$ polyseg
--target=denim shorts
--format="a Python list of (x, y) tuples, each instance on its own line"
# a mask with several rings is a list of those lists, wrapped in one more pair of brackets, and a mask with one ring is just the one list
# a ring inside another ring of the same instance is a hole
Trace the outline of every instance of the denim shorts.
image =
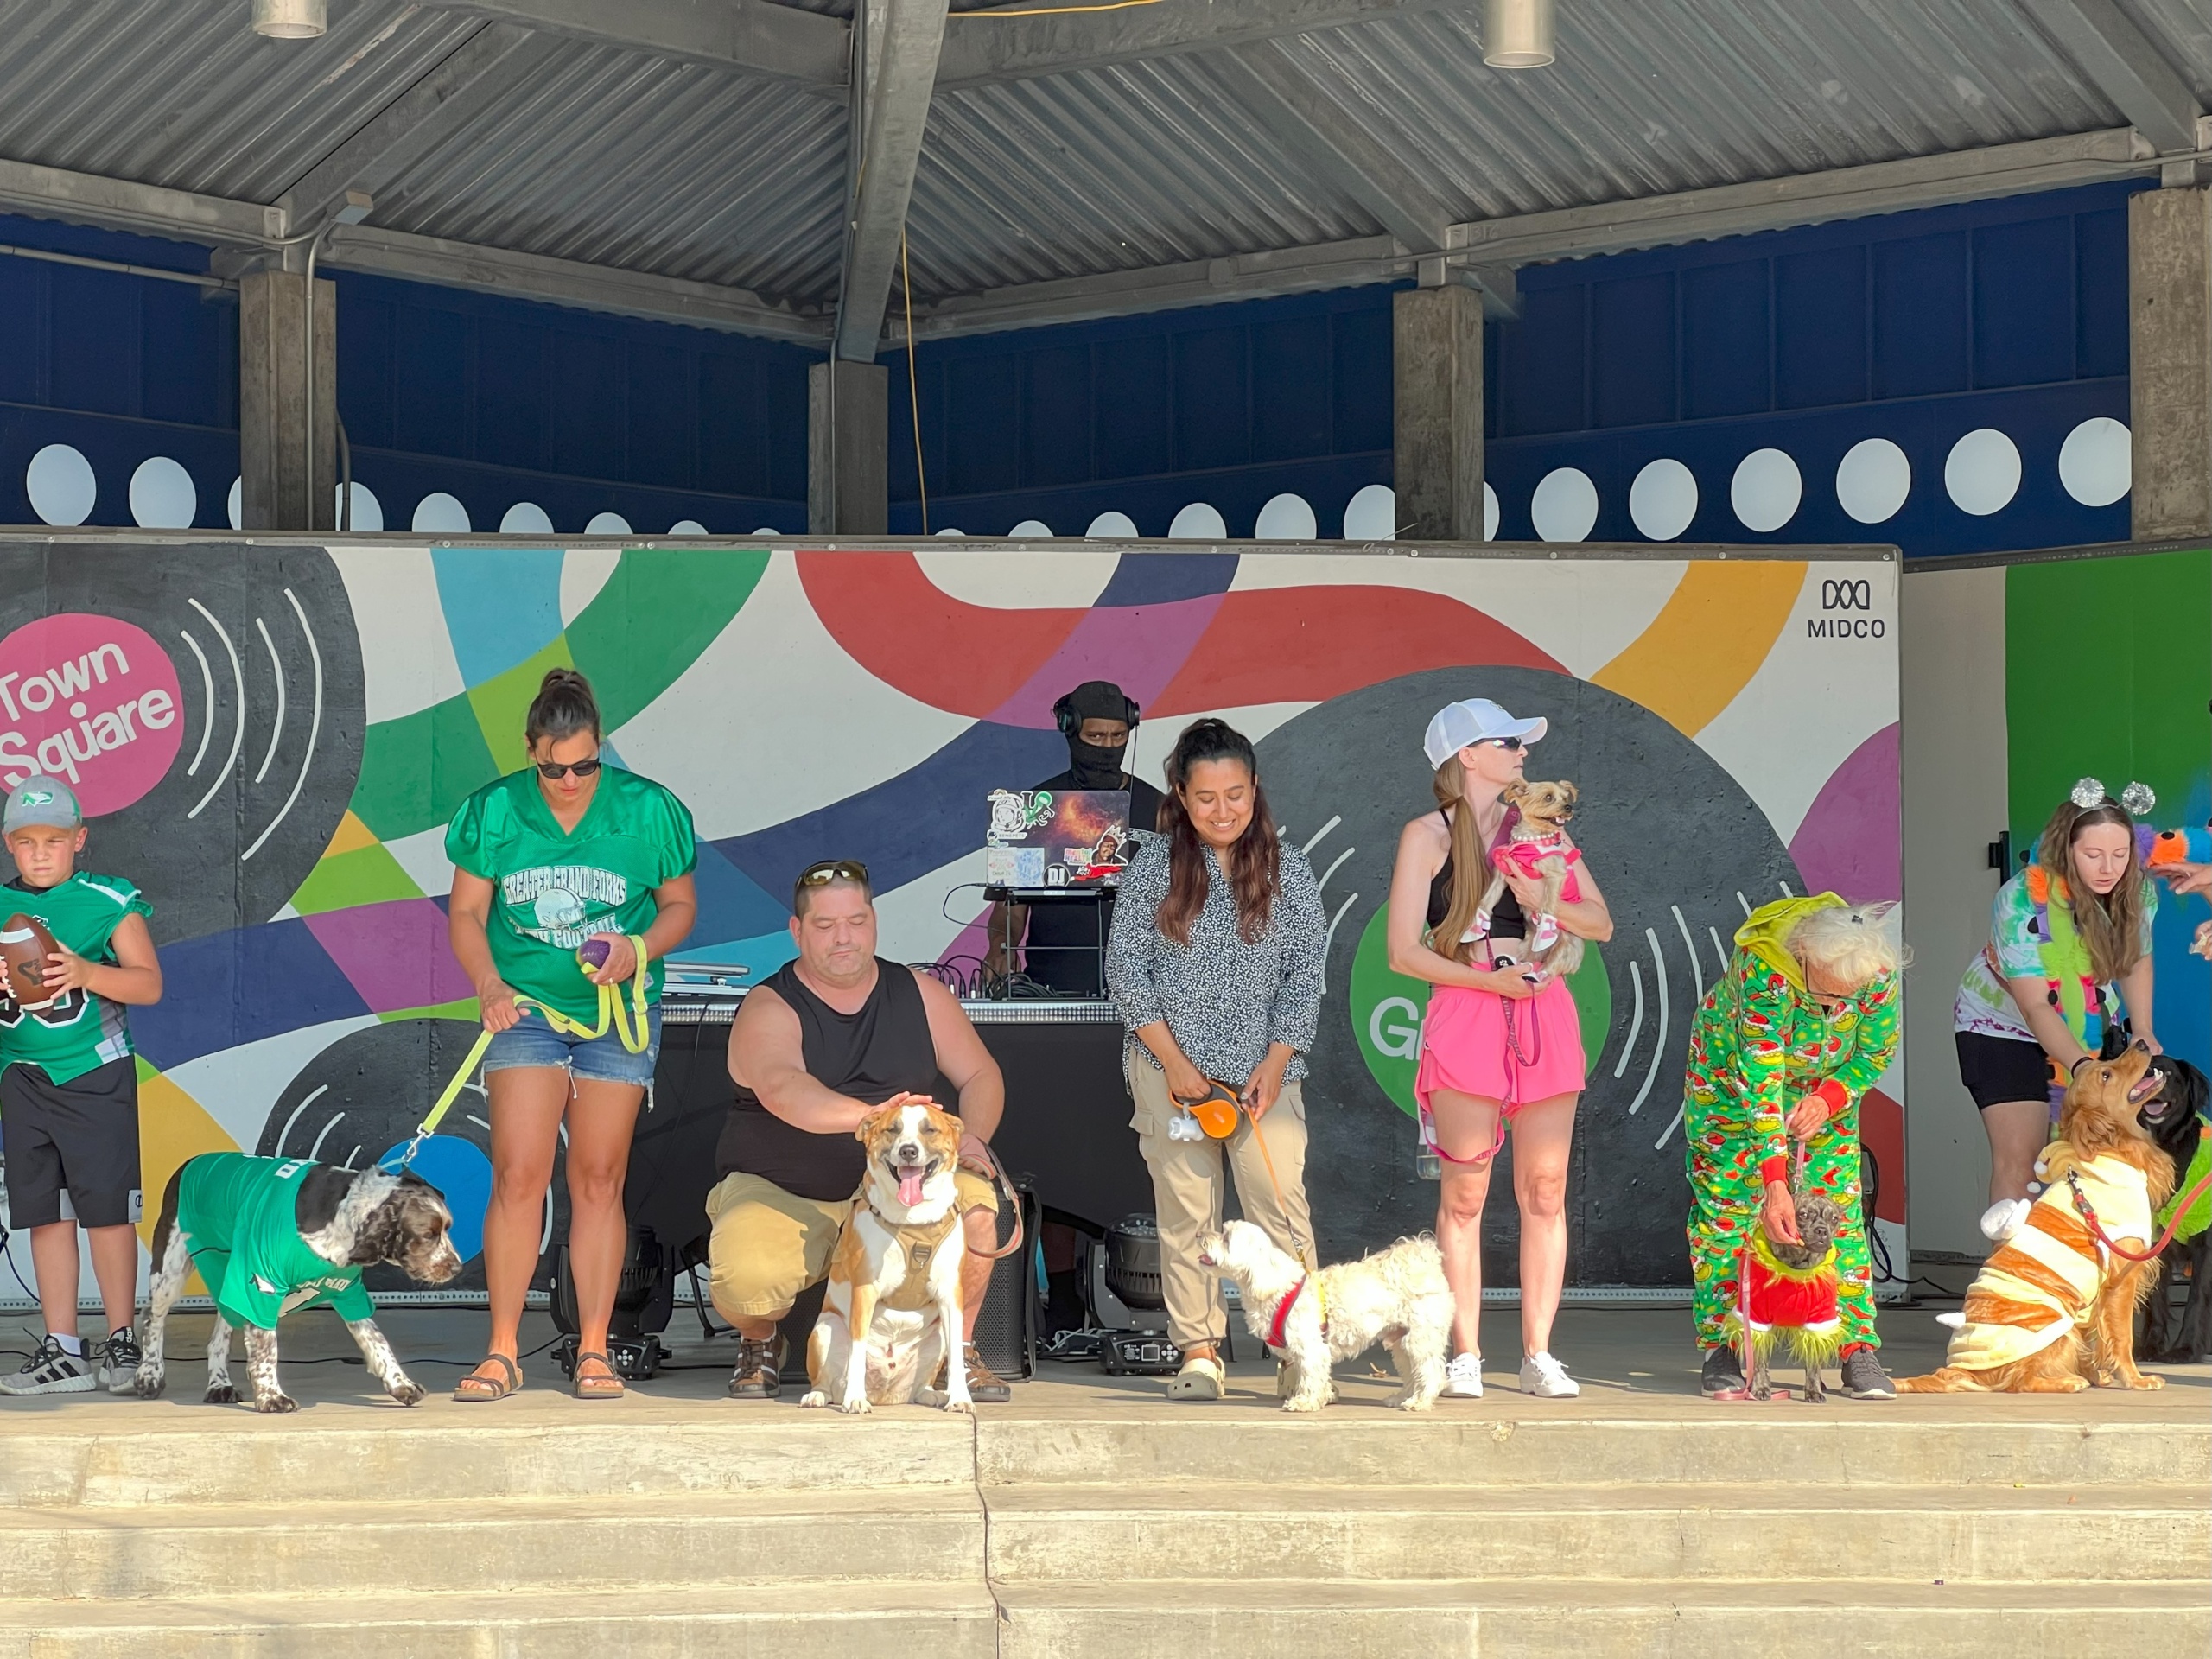
[(485, 1073), (517, 1067), (560, 1067), (576, 1078), (647, 1087), (652, 1083), (661, 1035), (661, 1009), (657, 1001), (648, 1009), (648, 1041), (644, 1052), (632, 1054), (624, 1046), (615, 1025), (598, 1038), (584, 1038), (556, 1032), (538, 1013), (528, 1011), (516, 1025), (494, 1035), (486, 1052), (482, 1068)]

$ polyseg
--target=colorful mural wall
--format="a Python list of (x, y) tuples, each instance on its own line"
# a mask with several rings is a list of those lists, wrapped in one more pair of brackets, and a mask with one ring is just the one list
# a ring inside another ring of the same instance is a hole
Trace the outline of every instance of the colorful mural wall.
[[(168, 996), (137, 1017), (149, 1192), (191, 1153), (230, 1146), (359, 1165), (403, 1140), (473, 1035), (474, 1002), (444, 944), (444, 822), (470, 791), (521, 762), (523, 709), (548, 665), (572, 663), (593, 677), (608, 721), (607, 757), (675, 787), (697, 817), (701, 921), (684, 956), (768, 972), (789, 955), (784, 895), (797, 869), (824, 855), (861, 857), (877, 876), (886, 954), (922, 962), (978, 950), (985, 791), (1032, 783), (1065, 764), (1049, 705), (1079, 680), (1116, 677), (1146, 707), (1135, 765), (1149, 776), (1185, 719), (1220, 713), (1256, 738), (1278, 818), (1313, 859), (1332, 915), (1329, 992), (1315, 1054), (1313, 1188), (1324, 1249), (1332, 1254), (1421, 1224), (1433, 1191), (1414, 1179), (1408, 1079), (1424, 991), (1381, 963), (1382, 910), (1397, 827), (1429, 803), (1419, 734), (1438, 703), (1478, 693), (1552, 721), (1531, 775), (1573, 777), (1583, 791), (1576, 827), (1619, 921), (1574, 984), (1592, 1066), (1571, 1204), (1579, 1283), (1683, 1282), (1679, 1079), (1688, 1020), (1746, 910), (1772, 896), (1833, 887), (1859, 899), (1899, 893), (1895, 563), (1848, 553), (1695, 558), (1605, 549), (1522, 558), (1414, 556), (1319, 549), (1189, 552), (1080, 546), (1045, 553), (942, 543), (916, 552), (702, 546), (627, 549), (347, 543), (152, 546), (120, 539), (0, 541), (0, 682), (22, 694), (0, 712), (0, 779), (41, 760), (73, 772), (97, 814), (86, 866), (129, 874), (155, 899)], [(467, 1250), (488, 1180), (482, 1101), (467, 1096), (420, 1166), (454, 1197)], [(1900, 1067), (1870, 1102), (1866, 1137), (1881, 1165), (1880, 1233), (1904, 1276)], [(126, 741), (96, 718), (128, 702), (140, 715)]]

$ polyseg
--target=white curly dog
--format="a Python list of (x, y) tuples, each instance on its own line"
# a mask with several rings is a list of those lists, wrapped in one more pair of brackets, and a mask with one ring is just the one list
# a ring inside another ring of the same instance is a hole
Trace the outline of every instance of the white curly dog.
[(1330, 1366), (1380, 1343), (1390, 1352), (1403, 1388), (1391, 1403), (1409, 1412), (1430, 1409), (1444, 1385), (1453, 1306), (1437, 1245), (1431, 1236), (1410, 1237), (1360, 1260), (1322, 1269), (1310, 1277), (1298, 1261), (1278, 1248), (1258, 1226), (1238, 1219), (1199, 1239), (1199, 1262), (1236, 1283), (1250, 1331), (1284, 1356), (1278, 1387), (1285, 1411), (1318, 1411), (1334, 1396)]

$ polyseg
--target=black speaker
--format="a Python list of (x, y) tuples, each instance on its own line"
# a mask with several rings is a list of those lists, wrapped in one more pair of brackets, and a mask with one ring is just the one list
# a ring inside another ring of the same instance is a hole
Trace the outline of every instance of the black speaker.
[[(975, 1338), (980, 1359), (996, 1375), (1007, 1380), (1027, 1380), (1034, 1376), (1039, 1295), (1036, 1268), (1043, 1207), (1026, 1179), (1014, 1184), (1023, 1230), (1023, 1246), (998, 1262), (976, 1323)], [(1002, 1211), (999, 1217), (999, 1248), (1003, 1248), (1013, 1234), (1014, 1217)]]

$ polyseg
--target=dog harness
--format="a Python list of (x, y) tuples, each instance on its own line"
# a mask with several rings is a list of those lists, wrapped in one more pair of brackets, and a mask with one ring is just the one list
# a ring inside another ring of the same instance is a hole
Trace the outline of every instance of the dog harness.
[(1579, 902), (1580, 891), (1572, 868), (1583, 858), (1580, 849), (1567, 842), (1565, 837), (1556, 835), (1533, 841), (1503, 841), (1491, 850), (1492, 863), (1501, 873), (1516, 874), (1531, 881), (1542, 879), (1538, 865), (1547, 858), (1561, 858), (1567, 867), (1560, 891), (1561, 902)]
[(937, 1250), (963, 1219), (956, 1207), (937, 1222), (925, 1225), (893, 1223), (864, 1198), (863, 1206), (891, 1231), (905, 1257), (906, 1271), (900, 1284), (891, 1292), (878, 1298), (877, 1306), (901, 1313), (919, 1313), (934, 1306), (934, 1294), (928, 1281), (929, 1270)]
[(2141, 1171), (2115, 1157), (2099, 1157), (2079, 1162), (2065, 1142), (2053, 1142), (2043, 1154), (2050, 1185), (2036, 1202), (2020, 1230), (1989, 1258), (1968, 1290), (1966, 1314), (1949, 1342), (1947, 1364), (1967, 1370), (1987, 1371), (2028, 1358), (2056, 1341), (2069, 1329), (2088, 1325), (2107, 1268), (2106, 1255), (2084, 1217), (2077, 1213), (2071, 1195), (2077, 1191), (2093, 1205), (2111, 1237), (2149, 1239), (2152, 1235), (2146, 1178)]
[(362, 1284), (360, 1266), (332, 1262), (310, 1249), (297, 1230), (296, 1203), (301, 1182), (318, 1164), (307, 1160), (279, 1160), (233, 1153), (200, 1154), (183, 1166), (176, 1224), (185, 1236), (194, 1262), (222, 1316), (233, 1324), (274, 1331), (282, 1313), (327, 1303), (348, 1324), (373, 1316), (374, 1306)]
[(1327, 1336), (1328, 1324), (1324, 1293), (1317, 1278), (1309, 1274), (1301, 1277), (1280, 1302), (1271, 1321), (1267, 1342), (1268, 1346), (1280, 1350), (1284, 1348), (1287, 1323), (1292, 1309), (1309, 1284), (1313, 1287), (1323, 1335)]

